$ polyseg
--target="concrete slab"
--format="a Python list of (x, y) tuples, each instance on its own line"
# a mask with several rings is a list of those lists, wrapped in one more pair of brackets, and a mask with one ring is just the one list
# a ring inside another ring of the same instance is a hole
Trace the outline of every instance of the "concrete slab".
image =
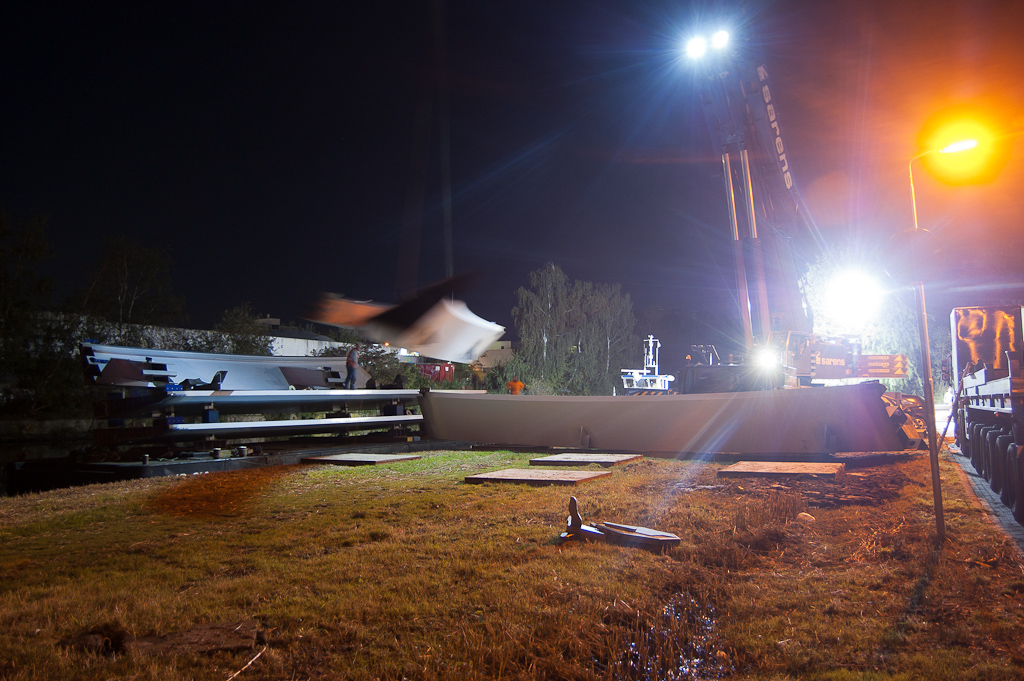
[(583, 466), (591, 464), (597, 464), (605, 467), (609, 467), (633, 461), (641, 460), (644, 456), (638, 455), (595, 453), (562, 453), (529, 460), (532, 466)]
[(611, 475), (611, 471), (575, 471), (540, 469), (505, 469), (497, 471), (468, 476), (464, 479), (466, 483), (475, 484), (487, 482), (497, 482), (520, 483), (536, 486), (553, 485), (572, 485)]
[(409, 454), (350, 453), (323, 456), (304, 457), (300, 460), (304, 463), (327, 464), (349, 466), (375, 465), (403, 461), (420, 460), (421, 456)]
[(721, 477), (789, 477), (800, 475), (812, 475), (825, 478), (835, 478), (846, 466), (842, 463), (790, 462), (742, 461), (723, 468), (718, 471), (717, 475)]

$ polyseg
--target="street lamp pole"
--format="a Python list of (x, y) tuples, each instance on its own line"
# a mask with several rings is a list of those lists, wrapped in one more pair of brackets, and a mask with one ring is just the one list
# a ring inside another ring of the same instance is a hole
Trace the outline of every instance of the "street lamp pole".
[[(933, 501), (937, 535), (937, 541), (940, 545), (945, 540), (945, 529), (939, 468), (937, 435), (935, 421), (935, 404), (925, 292), (923, 280), (919, 277), (914, 283), (921, 350), (921, 366), (925, 405), (933, 495)], [(913, 161), (930, 152), (929, 150), (910, 159), (908, 166), (912, 203), (914, 233), (919, 232), (917, 210), (912, 168)]]

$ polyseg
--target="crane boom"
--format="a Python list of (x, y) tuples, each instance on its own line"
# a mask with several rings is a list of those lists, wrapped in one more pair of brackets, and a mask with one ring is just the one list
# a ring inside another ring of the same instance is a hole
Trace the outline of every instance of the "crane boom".
[(905, 377), (905, 357), (861, 355), (859, 339), (815, 337), (811, 316), (798, 282), (813, 258), (816, 244), (799, 209), (798, 196), (780, 123), (778, 107), (765, 64), (737, 50), (703, 55), (700, 100), (708, 132), (716, 152), (721, 154), (735, 264), (737, 297), (746, 353), (749, 357), (755, 344), (771, 352), (777, 351), (789, 385), (807, 385), (813, 380), (865, 377)]
[(756, 337), (764, 343), (770, 333), (791, 330), (811, 332), (811, 322), (798, 285), (802, 269), (807, 261), (807, 230), (802, 227), (792, 173), (779, 122), (779, 115), (766, 66), (734, 54), (706, 61), (700, 101), (714, 150), (721, 154), (733, 241), (740, 312), (748, 347)]

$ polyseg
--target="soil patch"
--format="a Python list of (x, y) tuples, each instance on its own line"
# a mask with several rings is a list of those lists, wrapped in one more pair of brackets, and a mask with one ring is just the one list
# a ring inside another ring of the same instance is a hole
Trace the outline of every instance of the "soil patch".
[(898, 498), (903, 487), (911, 481), (896, 465), (883, 465), (844, 472), (834, 478), (805, 475), (781, 479), (744, 478), (740, 479), (718, 478), (721, 484), (686, 487), (680, 487), (679, 491), (702, 489), (739, 497), (765, 498), (774, 495), (783, 494), (800, 496), (810, 507), (823, 508), (833, 508), (852, 505), (875, 506)]
[(206, 653), (218, 651), (237, 651), (253, 649), (260, 635), (258, 624), (255, 620), (243, 620), (235, 622), (203, 624), (186, 631), (172, 634), (149, 636), (137, 639), (134, 643), (134, 650), (143, 654), (156, 654), (189, 652), (198, 653)]
[(94, 627), (80, 635), (60, 641), (58, 645), (96, 654), (113, 655), (133, 651), (138, 653), (152, 655), (168, 653), (206, 653), (218, 651), (236, 651), (252, 649), (260, 635), (258, 624), (255, 620), (243, 620), (234, 622), (211, 623), (200, 625), (184, 632), (135, 638), (118, 623), (110, 623)]
[(272, 466), (246, 470), (193, 476), (179, 484), (156, 495), (148, 504), (152, 509), (173, 515), (196, 517), (214, 517), (235, 516), (253, 499), (264, 494), (268, 488), (290, 473), (294, 467), (284, 466)]

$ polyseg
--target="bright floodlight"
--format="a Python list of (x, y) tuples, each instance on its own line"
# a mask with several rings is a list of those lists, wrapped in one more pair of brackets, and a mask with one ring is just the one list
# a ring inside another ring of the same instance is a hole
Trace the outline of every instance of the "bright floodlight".
[(978, 146), (978, 141), (975, 139), (965, 139), (950, 144), (939, 150), (939, 153), (955, 153), (972, 149)]
[(721, 30), (712, 35), (711, 44), (714, 49), (723, 49), (728, 43), (729, 39), (729, 35), (727, 31)]
[(694, 37), (687, 42), (686, 47), (686, 53), (688, 57), (695, 59), (703, 57), (707, 50), (707, 41), (702, 37)]
[(755, 352), (754, 361), (757, 366), (766, 369), (776, 367), (779, 365), (779, 360), (776, 352), (771, 348), (764, 347), (759, 349)]
[(837, 322), (837, 326), (843, 329), (842, 333), (862, 333), (873, 320), (884, 296), (884, 292), (875, 280), (863, 272), (855, 270), (846, 270), (835, 275), (829, 283), (824, 297), (828, 315)]

